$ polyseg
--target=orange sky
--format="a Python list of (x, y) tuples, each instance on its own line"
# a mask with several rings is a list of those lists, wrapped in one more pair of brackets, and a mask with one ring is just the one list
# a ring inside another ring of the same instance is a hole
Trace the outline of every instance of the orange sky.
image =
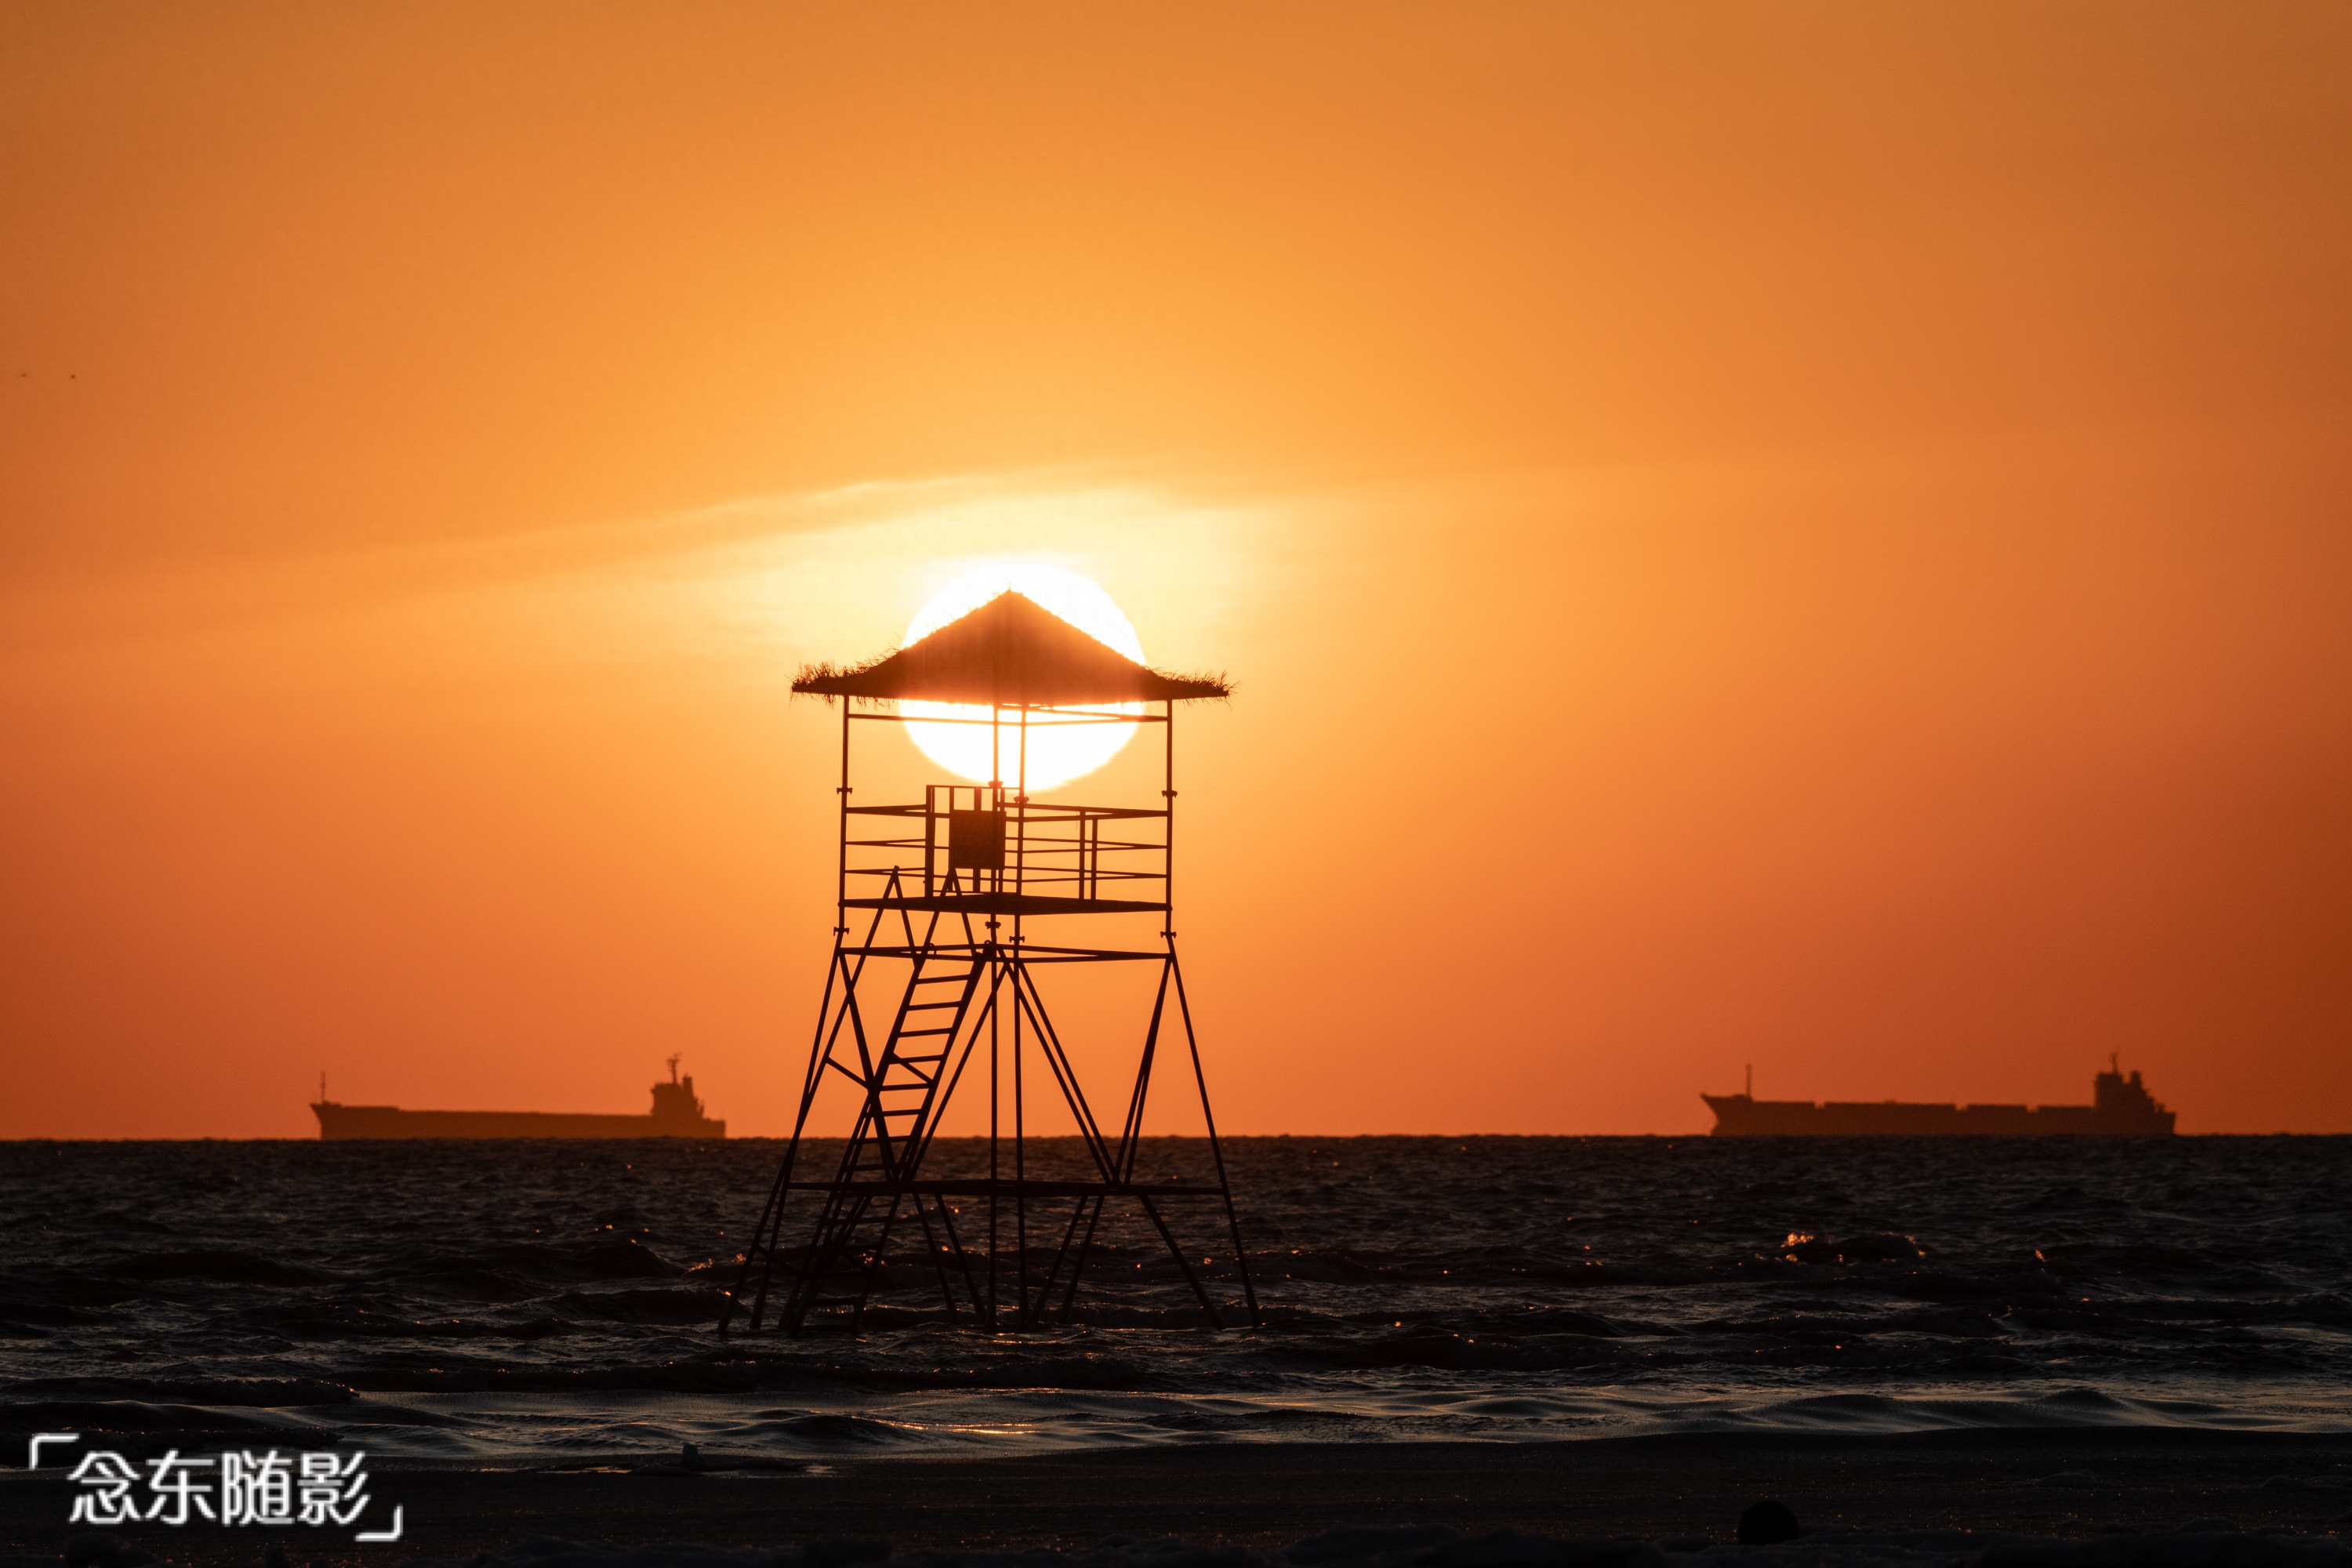
[(966, 561), (1003, 554), (1085, 570), (1120, 599), (1156, 663), (1233, 671), (1240, 697), (1183, 721), (1184, 942), (1223, 1126), (1234, 1131), (1699, 1131), (1701, 1088), (1805, 1097), (2078, 1101), (2115, 1050), (2198, 1131), (2352, 1131), (2352, 14), (2340, 5), (1969, 5), (668, 6), (16, 4), (0, 19), (0, 1136), (307, 1136), (317, 1073), (347, 1101), (631, 1111), (674, 1048), (736, 1132), (777, 1131), (802, 1062), (829, 928), (832, 714), (783, 690), (800, 659), (869, 655)]

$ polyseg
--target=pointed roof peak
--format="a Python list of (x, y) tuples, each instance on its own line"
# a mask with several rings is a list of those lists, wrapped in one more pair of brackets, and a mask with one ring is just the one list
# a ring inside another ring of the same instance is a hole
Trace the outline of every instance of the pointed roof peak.
[(1017, 591), (1009, 588), (966, 615), (899, 650), (849, 668), (823, 663), (803, 667), (792, 689), (796, 693), (871, 700), (910, 699), (990, 706), (1087, 706), (1134, 701), (1193, 700), (1229, 696), (1232, 684), (1222, 677), (1180, 677), (1150, 669), (1097, 639)]

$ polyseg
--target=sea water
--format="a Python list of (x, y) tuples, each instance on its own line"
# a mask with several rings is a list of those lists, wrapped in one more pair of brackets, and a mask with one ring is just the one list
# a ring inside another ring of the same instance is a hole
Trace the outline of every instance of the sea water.
[[(1233, 1326), (1209, 1327), (1183, 1272), (1129, 1205), (1107, 1216), (1067, 1325), (995, 1333), (945, 1310), (919, 1233), (881, 1274), (864, 1330), (720, 1341), (712, 1326), (782, 1151), (769, 1141), (0, 1143), (0, 1424), (13, 1450), (31, 1430), (98, 1428), (173, 1441), (346, 1438), (386, 1455), (496, 1463), (659, 1456), (688, 1441), (730, 1453), (985, 1452), (1220, 1441), (1563, 1438), (1675, 1429), (1903, 1430), (1940, 1426), (2136, 1424), (2352, 1430), (2352, 1138), (1791, 1140), (1291, 1137), (1229, 1140), (1223, 1148), (1263, 1322), (1247, 1327), (1221, 1205), (1167, 1205), (1190, 1266)], [(1204, 1142), (1155, 1142), (1146, 1166), (1178, 1180), (1211, 1173)], [(1029, 1175), (1081, 1175), (1084, 1150), (1070, 1141), (1033, 1148)], [(1032, 1215), (1037, 1273), (1067, 1224), (1066, 1200)], [(982, 1169), (984, 1145), (940, 1142), (934, 1172)], [(985, 1203), (961, 1199), (961, 1235), (984, 1234)], [(805, 1194), (788, 1215), (788, 1244), (814, 1219)], [(830, 1171), (838, 1145), (815, 1146), (803, 1174)], [(1013, 1237), (998, 1215), (1008, 1285)]]

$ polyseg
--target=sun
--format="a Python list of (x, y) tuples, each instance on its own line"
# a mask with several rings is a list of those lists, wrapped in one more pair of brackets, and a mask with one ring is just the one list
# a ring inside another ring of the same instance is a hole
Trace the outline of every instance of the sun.
[[(1138, 726), (1125, 723), (1076, 723), (1032, 714), (1026, 731), (1024, 769), (1019, 725), (991, 727), (967, 722), (925, 722), (921, 720), (988, 720), (988, 708), (908, 700), (899, 704), (908, 734), (930, 761), (976, 783), (1023, 779), (1030, 790), (1048, 789), (1102, 767), (1128, 743)], [(1076, 573), (1045, 564), (992, 563), (971, 567), (934, 595), (910, 621), (904, 640), (908, 646), (1011, 589), (1129, 658), (1143, 663), (1143, 648), (1132, 626), (1104, 588)], [(1100, 706), (1094, 712), (1141, 713), (1140, 703)]]

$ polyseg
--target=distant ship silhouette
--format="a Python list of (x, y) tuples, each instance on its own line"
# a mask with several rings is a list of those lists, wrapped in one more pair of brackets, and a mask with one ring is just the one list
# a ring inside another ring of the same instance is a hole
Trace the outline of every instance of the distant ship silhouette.
[(2095, 1075), (2094, 1104), (2088, 1106), (1958, 1105), (1949, 1103), (1759, 1101), (1748, 1092), (1728, 1096), (1700, 1096), (1717, 1116), (1716, 1136), (1799, 1135), (1873, 1136), (2093, 1134), (2097, 1135), (2172, 1135), (2176, 1115), (2149, 1096), (2137, 1069), (2125, 1077), (2112, 1055), (2110, 1069)]
[(320, 1100), (310, 1106), (320, 1121), (321, 1140), (560, 1138), (564, 1139), (621, 1139), (659, 1137), (725, 1138), (725, 1121), (706, 1117), (702, 1102), (694, 1096), (692, 1076), (678, 1079), (679, 1054), (667, 1058), (671, 1079), (652, 1085), (652, 1110), (648, 1115), (575, 1114), (520, 1111), (407, 1110), (389, 1106), (348, 1106), (325, 1100), (323, 1076)]

